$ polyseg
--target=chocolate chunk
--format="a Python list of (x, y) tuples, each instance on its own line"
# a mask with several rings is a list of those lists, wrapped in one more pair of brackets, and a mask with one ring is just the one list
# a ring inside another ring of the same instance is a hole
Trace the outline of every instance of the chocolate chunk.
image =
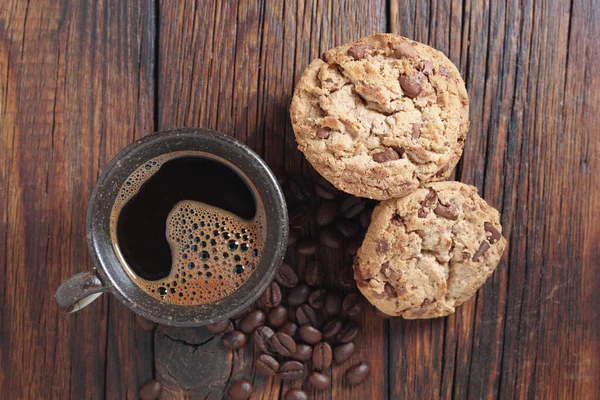
[(489, 250), (490, 246), (490, 245), (486, 240), (482, 241), (479, 248), (475, 253), (472, 258), (472, 261), (477, 262), (479, 262), (481, 257)]
[(317, 131), (317, 137), (321, 139), (328, 139), (331, 135), (331, 129), (326, 127), (319, 127)]
[(266, 354), (261, 354), (258, 358), (255, 363), (257, 371), (262, 375), (268, 377), (273, 376), (279, 371), (280, 365), (276, 359), (271, 356)]
[(262, 325), (263, 325), (266, 320), (266, 315), (262, 310), (255, 309), (250, 312), (245, 316), (242, 319), (240, 323), (240, 330), (243, 332), (248, 334), (253, 332), (257, 328)]
[(295, 271), (289, 265), (284, 263), (279, 268), (275, 276), (275, 280), (281, 285), (288, 288), (292, 288), (296, 286), (298, 282), (298, 277)]
[(267, 288), (263, 294), (261, 295), (260, 300), (262, 306), (270, 309), (279, 306), (281, 302), (282, 297), (281, 290), (277, 282), (272, 282)]
[(272, 354), (273, 350), (271, 347), (271, 340), (275, 333), (270, 327), (265, 326), (261, 326), (255, 330), (253, 336), (253, 340), (262, 351), (267, 354)]
[(217, 334), (222, 333), (229, 329), (231, 326), (231, 322), (229, 319), (225, 319), (227, 320), (220, 321), (206, 326), (208, 330), (212, 333)]
[(428, 76), (432, 73), (433, 69), (433, 67), (432, 63), (426, 60), (424, 60), (417, 68), (418, 70), (422, 72), (426, 75)]
[(333, 356), (336, 363), (342, 363), (349, 359), (355, 352), (356, 348), (355, 344), (352, 342), (347, 343), (336, 346), (333, 350)]
[(331, 378), (323, 373), (316, 372), (312, 372), (308, 377), (308, 381), (312, 387), (316, 390), (321, 391), (328, 389), (331, 385)]
[(499, 231), (489, 222), (485, 222), (484, 225), (484, 230), (491, 235), (488, 239), (489, 243), (493, 244), (500, 240), (502, 236), (501, 235)]
[(454, 220), (454, 221), (458, 219), (458, 211), (456, 207), (452, 204), (444, 204), (440, 202), (439, 202), (433, 212), (437, 215), (450, 220)]
[(410, 43), (406, 42), (401, 42), (397, 43), (393, 43), (391, 46), (394, 52), (393, 53), (394, 57), (399, 58), (397, 59), (404, 58), (417, 58), (418, 54), (414, 48)]
[(372, 51), (370, 46), (368, 44), (362, 43), (352, 45), (348, 50), (347, 53), (356, 60), (360, 60), (364, 58), (366, 55), (370, 55)]
[(338, 212), (338, 204), (333, 201), (325, 201), (319, 205), (316, 211), (315, 216), (315, 221), (318, 226), (323, 226), (328, 225), (334, 222), (337, 216)]
[(323, 336), (321, 332), (317, 329), (309, 325), (302, 325), (299, 329), (299, 336), (305, 343), (314, 345), (314, 344), (318, 343), (322, 340)]
[(435, 175), (435, 177), (442, 177), (448, 170), (450, 166), (448, 163), (442, 166)]
[(316, 344), (313, 350), (312, 357), (312, 361), (313, 367), (320, 371), (328, 369), (332, 363), (332, 351), (331, 346), (325, 342), (321, 342)]
[(308, 400), (309, 398), (307, 393), (301, 389), (295, 388), (291, 388), (286, 392), (284, 400)]
[(423, 89), (423, 82), (426, 78), (424, 74), (419, 72), (409, 76), (407, 75), (401, 75), (399, 78), (400, 85), (405, 95), (410, 98), (413, 99), (421, 93)]
[(276, 332), (272, 337), (270, 341), (270, 346), (272, 350), (285, 357), (289, 357), (293, 355), (296, 351), (296, 344), (292, 337), (286, 334), (281, 332)]
[(390, 297), (397, 297), (397, 293), (395, 288), (389, 283), (386, 282), (384, 289), (385, 293)]
[(400, 155), (393, 148), (389, 147), (388, 149), (382, 152), (378, 153), (372, 155), (373, 160), (378, 163), (382, 163), (386, 162), (400, 159)]
[(298, 342), (296, 351), (292, 357), (293, 359), (301, 362), (305, 362), (309, 361), (312, 357), (313, 352), (313, 348), (309, 345), (303, 343), (299, 343)]
[(222, 341), (223, 345), (229, 349), (237, 350), (242, 347), (246, 344), (246, 336), (242, 332), (235, 330), (231, 330), (233, 331), (229, 331), (222, 336)]
[(389, 244), (387, 240), (383, 239), (379, 239), (374, 242), (376, 242), (376, 246), (375, 247), (376, 251), (380, 253), (384, 253), (388, 251), (389, 249)]
[(365, 362), (361, 362), (354, 365), (347, 370), (345, 374), (346, 381), (348, 384), (353, 386), (361, 383), (366, 380), (369, 375), (370, 371), (368, 366)]
[(449, 71), (443, 66), (441, 66), (440, 65), (439, 70), (440, 75), (447, 77), (451, 76), (450, 75)]
[(411, 129), (411, 135), (413, 139), (417, 139), (420, 138), (421, 134), (421, 127), (422, 125), (417, 123), (413, 123)]
[(318, 326), (319, 322), (317, 314), (311, 306), (307, 304), (304, 304), (297, 308), (295, 313), (297, 324), (304, 325), (310, 325), (314, 327)]
[(392, 217), (391, 222), (393, 225), (400, 226), (404, 226), (404, 219), (398, 214), (394, 213)]
[(279, 372), (279, 375), (282, 380), (301, 380), (304, 376), (304, 368), (303, 364), (297, 361), (288, 361), (281, 365)]
[(422, 202), (420, 202), (421, 207), (422, 207), (418, 212), (418, 217), (422, 218), (426, 217), (429, 211), (427, 210), (430, 209), (437, 201), (437, 192), (429, 187), (429, 191)]
[(253, 392), (253, 386), (249, 381), (245, 380), (241, 380), (236, 382), (231, 385), (228, 391), (229, 397), (232, 400), (248, 400), (251, 396)]
[(155, 400), (159, 398), (162, 392), (162, 384), (155, 379), (153, 379), (144, 384), (140, 389), (138, 393), (141, 400)]

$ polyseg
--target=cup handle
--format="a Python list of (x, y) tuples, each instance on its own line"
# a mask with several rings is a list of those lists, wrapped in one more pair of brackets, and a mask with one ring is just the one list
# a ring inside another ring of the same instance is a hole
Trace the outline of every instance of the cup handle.
[(55, 295), (55, 299), (59, 307), (70, 313), (80, 310), (94, 301), (108, 289), (100, 280), (95, 270), (82, 272), (71, 277), (61, 284), (57, 290)]

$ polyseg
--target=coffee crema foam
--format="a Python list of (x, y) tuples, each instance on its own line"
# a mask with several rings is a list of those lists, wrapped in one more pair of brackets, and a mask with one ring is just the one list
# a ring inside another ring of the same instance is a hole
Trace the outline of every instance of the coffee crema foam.
[(153, 297), (171, 304), (184, 305), (199, 305), (214, 302), (232, 294), (252, 276), (262, 256), (265, 237), (264, 215), (260, 200), (256, 199), (256, 215), (251, 221), (245, 220), (226, 210), (201, 202), (190, 200), (182, 200), (173, 207), (167, 218), (165, 236), (171, 250), (172, 265), (168, 277), (155, 281), (147, 280), (134, 273), (123, 258), (117, 245), (116, 226), (120, 210), (139, 190), (142, 185), (156, 173), (165, 162), (182, 155), (194, 155), (194, 152), (177, 152), (152, 159), (134, 171), (119, 191), (112, 210), (110, 225), (113, 243), (128, 273), (140, 288)]

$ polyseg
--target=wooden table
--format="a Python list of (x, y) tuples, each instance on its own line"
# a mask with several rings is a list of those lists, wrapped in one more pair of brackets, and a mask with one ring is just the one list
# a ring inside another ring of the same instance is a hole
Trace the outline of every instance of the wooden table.
[[(66, 277), (91, 267), (84, 232), (86, 206), (95, 181), (108, 161), (129, 142), (158, 129), (186, 126), (214, 128), (246, 142), (274, 167), (283, 167), (289, 172), (309, 171), (307, 163), (296, 149), (287, 111), (293, 88), (304, 67), (328, 48), (378, 31), (398, 33), (441, 49), (461, 68), (471, 99), (471, 128), (455, 178), (476, 186), (485, 199), (502, 212), (502, 225), (510, 244), (498, 269), (476, 296), (447, 318), (417, 321), (382, 320), (367, 312), (361, 317), (364, 337), (355, 360), (366, 359), (374, 371), (369, 383), (350, 390), (338, 381), (342, 368), (333, 369), (334, 389), (317, 397), (343, 399), (432, 398), (600, 398), (600, 72), (600, 2), (593, 0), (551, 1), (536, 0), (478, 1), (438, 0), (255, 1), (137, 1), (2, 0), (0, 10), (0, 399), (134, 399), (140, 386), (155, 375), (153, 334), (139, 330), (131, 313), (109, 294), (83, 311), (69, 316), (58, 310), (51, 296)], [(279, 398), (289, 385), (259, 377), (252, 368), (252, 347), (234, 354), (227, 353), (229, 370), (218, 371), (232, 380), (245, 377), (255, 381), (256, 398)], [(172, 387), (164, 396), (185, 397)], [(220, 399), (223, 386), (211, 394)]]

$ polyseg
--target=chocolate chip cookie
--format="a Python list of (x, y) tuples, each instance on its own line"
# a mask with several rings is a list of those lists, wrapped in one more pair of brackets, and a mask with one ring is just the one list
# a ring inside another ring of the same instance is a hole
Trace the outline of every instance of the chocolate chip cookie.
[(440, 182), (427, 184), (400, 199), (390, 199), (379, 204), (373, 212), (372, 221), (354, 264), (354, 274), (358, 287), (366, 298), (379, 309), (389, 315), (400, 315), (407, 319), (441, 317), (454, 312), (456, 307), (468, 300), (485, 281), (496, 267), (506, 246), (506, 240), (501, 236), (500, 214), (477, 194), (476, 188), (457, 182)]
[(376, 34), (330, 50), (307, 67), (296, 87), (290, 110), (292, 122), (299, 148), (317, 171), (338, 188), (354, 195), (381, 200), (404, 196), (417, 188), (421, 183), (444, 180), (448, 177), (461, 155), (468, 127), (469, 101), (463, 80), (454, 64), (440, 52), (423, 44), (393, 34)]

